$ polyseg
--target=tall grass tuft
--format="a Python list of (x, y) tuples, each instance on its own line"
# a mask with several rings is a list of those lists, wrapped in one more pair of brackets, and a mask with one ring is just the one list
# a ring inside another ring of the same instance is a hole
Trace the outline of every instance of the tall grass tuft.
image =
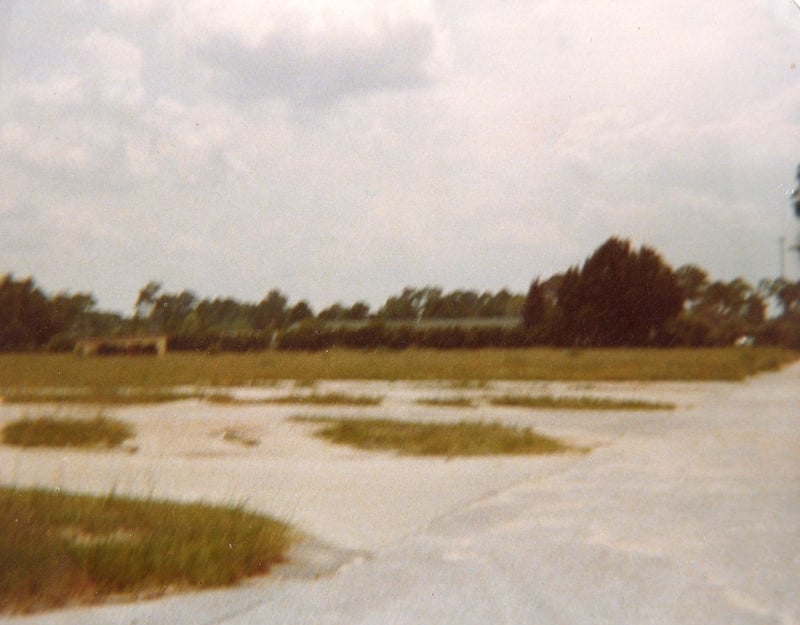
[(40, 490), (0, 489), (0, 612), (29, 612), (76, 603), (94, 603), (110, 595), (157, 595), (173, 590), (229, 585), (247, 576), (263, 574), (280, 561), (291, 540), (291, 531), (284, 523), (246, 511), (241, 505), (230, 508), (197, 504), (179, 504), (163, 501), (70, 495)]

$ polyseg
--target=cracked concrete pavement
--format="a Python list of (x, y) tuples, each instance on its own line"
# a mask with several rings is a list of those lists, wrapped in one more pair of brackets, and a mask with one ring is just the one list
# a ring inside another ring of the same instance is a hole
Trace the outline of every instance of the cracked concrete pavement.
[[(381, 406), (357, 408), (268, 405), (216, 405), (195, 401), (108, 410), (137, 427), (136, 452), (26, 451), (0, 447), (0, 482), (21, 486), (40, 485), (84, 492), (128, 494), (229, 503), (245, 501), (248, 507), (286, 519), (314, 539), (297, 547), (290, 564), (235, 588), (169, 596), (149, 601), (73, 608), (28, 616), (0, 616), (0, 623), (55, 625), (135, 624), (262, 624), (417, 623), (677, 624), (800, 624), (800, 363), (738, 383), (497, 383), (466, 389), (443, 383), (320, 382), (314, 391), (383, 396)], [(448, 459), (410, 458), (333, 446), (311, 437), (313, 426), (287, 420), (294, 414), (364, 415), (419, 420), (494, 420), (523, 425), (594, 449), (590, 453), (540, 457)], [(550, 411), (488, 406), (486, 396), (511, 392), (593, 395), (675, 402), (675, 411)], [(471, 395), (479, 405), (471, 409), (423, 406), (417, 398)], [(257, 446), (238, 445), (222, 438), (227, 428), (260, 440)], [(33, 409), (28, 406), (0, 405), (0, 423)], [(239, 396), (288, 393), (287, 385), (264, 389), (240, 389)]]

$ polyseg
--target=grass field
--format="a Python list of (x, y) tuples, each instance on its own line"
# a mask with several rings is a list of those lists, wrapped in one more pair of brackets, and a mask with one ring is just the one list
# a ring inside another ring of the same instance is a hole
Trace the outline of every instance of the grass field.
[(292, 538), (291, 530), (281, 522), (245, 511), (241, 506), (223, 507), (149, 500), (69, 495), (49, 491), (0, 489), (0, 612), (30, 612), (72, 604), (95, 603), (111, 595), (150, 596), (187, 588), (206, 588), (230, 584), (250, 575), (264, 573), (281, 560)]
[(160, 357), (132, 357), (118, 356), (82, 358), (71, 354), (0, 354), (0, 393), (67, 388), (87, 389), (90, 394), (113, 396), (113, 389), (134, 387), (156, 389), (187, 385), (218, 386), (266, 385), (284, 379), (305, 380), (342, 379), (365, 380), (443, 380), (466, 381), (502, 380), (586, 380), (609, 381), (636, 380), (739, 380), (762, 371), (776, 369), (800, 357), (800, 353), (776, 348), (674, 349), (557, 350), (543, 349), (430, 350), (378, 351), (334, 350), (314, 353), (269, 351), (256, 353), (216, 355), (173, 353)]

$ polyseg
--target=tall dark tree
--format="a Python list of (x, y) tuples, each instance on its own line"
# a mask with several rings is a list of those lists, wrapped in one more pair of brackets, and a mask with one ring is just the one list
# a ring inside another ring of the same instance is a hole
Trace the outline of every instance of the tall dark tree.
[(611, 237), (588, 258), (580, 270), (572, 268), (563, 276), (558, 287), (556, 309), (552, 326), (551, 341), (560, 344), (595, 346), (650, 345), (666, 342), (668, 322), (677, 316), (683, 306), (684, 296), (674, 272), (653, 249), (644, 246), (637, 250), (633, 250), (629, 241)]
[(684, 298), (673, 271), (652, 248), (644, 246), (637, 251), (632, 249), (629, 241), (611, 238), (588, 259), (582, 268), (579, 293), (582, 300), (582, 320), (595, 345), (644, 345), (654, 343), (664, 334), (666, 323), (683, 309)]
[(27, 350), (42, 347), (59, 330), (48, 298), (35, 284), (31, 277), (16, 281), (10, 273), (0, 277), (0, 350)]
[(539, 327), (544, 323), (546, 312), (546, 301), (544, 291), (538, 277), (531, 284), (527, 295), (523, 309), (523, 323), (525, 328), (529, 330)]
[(583, 321), (583, 303), (581, 299), (581, 273), (577, 267), (572, 267), (559, 277), (557, 283), (551, 324), (548, 333), (547, 340), (557, 345), (588, 345), (590, 340)]

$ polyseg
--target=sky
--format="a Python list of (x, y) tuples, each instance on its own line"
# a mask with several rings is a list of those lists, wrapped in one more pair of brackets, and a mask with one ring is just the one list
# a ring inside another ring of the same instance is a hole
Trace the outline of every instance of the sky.
[[(407, 0), (36, 0), (0, 2), (0, 273), (33, 277), (45, 292), (93, 292), (101, 309), (131, 313), (140, 288), (155, 279), (170, 293), (188, 289), (200, 297), (227, 296), (255, 303), (274, 287), (316, 309), (363, 300), (375, 309), (406, 286), (525, 292), (531, 281), (579, 264), (612, 235), (655, 248), (672, 267), (696, 263), (717, 279), (778, 277), (782, 242), (794, 244), (800, 228), (789, 201), (800, 156), (800, 6), (792, 0)], [(786, 277), (800, 278), (798, 254), (785, 253)]]

